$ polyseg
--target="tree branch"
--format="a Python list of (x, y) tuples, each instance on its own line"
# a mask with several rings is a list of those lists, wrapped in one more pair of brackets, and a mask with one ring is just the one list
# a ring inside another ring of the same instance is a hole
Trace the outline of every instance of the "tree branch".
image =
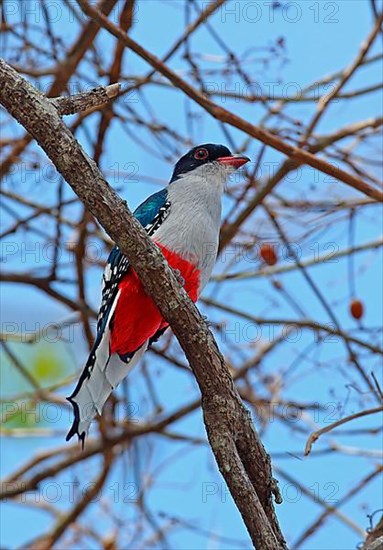
[(363, 417), (369, 415), (375, 414), (383, 411), (383, 406), (375, 408), (366, 410), (355, 413), (332, 423), (331, 424), (311, 433), (306, 443), (305, 450), (305, 456), (309, 455), (311, 451), (313, 443), (317, 441), (321, 435), (330, 431), (337, 427), (355, 419)]
[(273, 492), (280, 499), (271, 470), (270, 460), (253, 426), (248, 410), (244, 407), (222, 356), (212, 335), (200, 314), (178, 282), (158, 248), (152, 243), (139, 223), (131, 214), (126, 204), (107, 183), (93, 160), (89, 158), (63, 122), (51, 103), (4, 61), (0, 59), (0, 101), (10, 114), (30, 132), (78, 196), (118, 245), (140, 277), (146, 291), (154, 300), (163, 315), (170, 324), (182, 347), (199, 384), (202, 396), (202, 407), (207, 434), (219, 468), (242, 516), (254, 545), (263, 550), (272, 550), (287, 548), (275, 515), (272, 499)]

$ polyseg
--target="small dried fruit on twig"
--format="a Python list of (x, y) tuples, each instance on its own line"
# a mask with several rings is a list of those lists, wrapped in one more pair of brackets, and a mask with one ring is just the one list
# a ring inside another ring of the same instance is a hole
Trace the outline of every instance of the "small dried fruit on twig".
[(353, 299), (350, 303), (350, 313), (353, 318), (357, 320), (361, 319), (364, 313), (364, 308), (363, 303), (359, 300), (357, 299)]
[(260, 249), (260, 255), (264, 262), (269, 265), (271, 266), (276, 264), (277, 262), (277, 255), (274, 246), (270, 244), (263, 244)]

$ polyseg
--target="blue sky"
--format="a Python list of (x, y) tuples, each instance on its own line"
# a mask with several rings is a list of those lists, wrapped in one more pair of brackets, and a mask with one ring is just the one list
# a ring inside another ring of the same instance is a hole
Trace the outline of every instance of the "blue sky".
[[(266, 80), (259, 69), (259, 83), (265, 90), (272, 85), (278, 95), (297, 86), (301, 88), (326, 75), (343, 68), (352, 61), (371, 27), (372, 19), (368, 3), (361, 0), (342, 0), (335, 2), (309, 1), (289, 2), (289, 7), (269, 13), (268, 2), (232, 2), (212, 18), (216, 32), (238, 53), (254, 50), (258, 55), (283, 35), (290, 62), (282, 65), (279, 59), (271, 61)], [(120, 514), (128, 533), (134, 511), (121, 497), (134, 498), (137, 470), (159, 470), (156, 486), (149, 494), (151, 506), (155, 511), (186, 518), (203, 532), (186, 527), (175, 529), (168, 537), (169, 546), (176, 549), (205, 548), (233, 549), (233, 540), (243, 541), (243, 548), (251, 548), (241, 519), (226, 491), (209, 449), (174, 442), (170, 448), (160, 436), (152, 435), (137, 441), (135, 450), (144, 463), (134, 463), (134, 454), (112, 472), (106, 485), (107, 497), (112, 495), (118, 482)], [(269, 452), (276, 454), (275, 465), (316, 492), (320, 498), (335, 504), (362, 477), (374, 468), (374, 460), (334, 454), (292, 460), (280, 453), (301, 453), (306, 438), (273, 422), (266, 433), (264, 442)], [(305, 374), (295, 379), (285, 397), (325, 403), (327, 408), (316, 419), (319, 425), (325, 423), (339, 405), (347, 403), (341, 415), (356, 411), (358, 400), (350, 386), (356, 377), (352, 371), (346, 373), (337, 369), (344, 350), (338, 341), (321, 346), (321, 357), (314, 347)], [(145, 175), (166, 183), (175, 159), (165, 158), (160, 151), (149, 154), (118, 126), (109, 135), (101, 167), (107, 172), (137, 165), (137, 178), (120, 183), (121, 193), (133, 209), (159, 185), (146, 182)], [(181, 33), (184, 23), (181, 2), (139, 1), (131, 36), (158, 57), (163, 56)], [(7, 284), (2, 293), (3, 320), (25, 322), (28, 328), (60, 320), (68, 312), (32, 289)], [(254, 315), (269, 309), (271, 316), (292, 316), (287, 306), (273, 307), (269, 282), (258, 279), (241, 283), (229, 282), (219, 291), (218, 298), (228, 300), (238, 308)], [(151, 357), (146, 360), (153, 373), (158, 392), (167, 410), (175, 410), (179, 404), (191, 401), (199, 395), (192, 375), (171, 369), (164, 361)], [(47, 516), (12, 503), (5, 505), (1, 515), (2, 547), (14, 548), (47, 528)], [(322, 508), (304, 497), (294, 485), (277, 475), (285, 502), (276, 509), (288, 541), (295, 540), (303, 525), (318, 515)], [(380, 98), (375, 93), (351, 102), (334, 102), (318, 127), (319, 134), (374, 115), (381, 110)], [(376, 254), (366, 253), (368, 268), (357, 278), (357, 289), (366, 304), (366, 325), (381, 326), (382, 266)], [(343, 260), (335, 265), (330, 264), (312, 268), (316, 281), (323, 281), (328, 298), (338, 305), (337, 313), (343, 327), (353, 326), (347, 312), (347, 264)], [(179, 92), (152, 86), (147, 95), (158, 121), (167, 121), (184, 134), (186, 100)], [(332, 515), (322, 529), (305, 544), (304, 550), (350, 550), (360, 541), (357, 534)], [(38, 450), (62, 443), (61, 437), (1, 439), (3, 477)], [(379, 507), (381, 481), (377, 478), (342, 510), (362, 528), (369, 526), (367, 515)], [(257, 387), (257, 379), (290, 364), (299, 351), (313, 343), (313, 333), (305, 332), (299, 342), (283, 347), (264, 362), (261, 372), (252, 374), (251, 380)], [(91, 480), (93, 461), (89, 466), (77, 465), (74, 475), (47, 481), (38, 494), (49, 501), (49, 491), (61, 491), (58, 506), (68, 505), (68, 488), (75, 478)], [(312, 317), (322, 322), (329, 321), (298, 273), (292, 272), (283, 282), (302, 301)], [(70, 345), (54, 344), (49, 345), (70, 367), (70, 373), (79, 368), (85, 356), (86, 346), (78, 332)], [(216, 122), (204, 113), (189, 137), (192, 142), (226, 142)], [(28, 198), (49, 203), (55, 197), (44, 181), (27, 172), (23, 189)], [(372, 209), (357, 220), (357, 242), (363, 243), (381, 235), (381, 227), (376, 227), (377, 211)], [(295, 199), (310, 195), (310, 185), (315, 179), (312, 169), (305, 168), (298, 182), (280, 184), (285, 195)], [(211, 55), (205, 63), (214, 68), (213, 58), (223, 52), (202, 27), (192, 38), (193, 50)], [(131, 402), (138, 403), (137, 418), (147, 415), (142, 378), (138, 371), (132, 375), (129, 389)], [(318, 237), (321, 253), (330, 241), (341, 249), (347, 246), (346, 222)], [(345, 86), (345, 92), (378, 82), (377, 64), (362, 70)], [(199, 409), (174, 426), (199, 438), (205, 435)], [(240, 105), (233, 100), (222, 104), (256, 124), (264, 113), (262, 106)], [(4, 361), (3, 395), (26, 389)], [(131, 52), (126, 53), (124, 67), (125, 73), (146, 74), (151, 69)], [(96, 308), (99, 298), (99, 269), (90, 269), (88, 275), (91, 302)], [(371, 437), (348, 440), (346, 436), (341, 441), (346, 445), (378, 449), (382, 443)], [(64, 12), (59, 22), (62, 35), (68, 43), (77, 31)], [(115, 40), (103, 32), (97, 40), (103, 52), (110, 52)], [(14, 349), (32, 362), (39, 350), (16, 344)], [(357, 196), (341, 183), (334, 184), (336, 196), (343, 197)], [(307, 119), (308, 105), (297, 104), (289, 114)], [(108, 518), (95, 503), (92, 512), (102, 525), (109, 526)], [(376, 426), (380, 423), (376, 417), (357, 421), (352, 427)], [(184, 65), (181, 52), (170, 62), (173, 69), (182, 69)], [(69, 421), (66, 410), (55, 427), (65, 431)], [(236, 317), (224, 314), (229, 330), (235, 330)], [(90, 147), (85, 132), (79, 132), (78, 138), (90, 153)], [(205, 296), (216, 297), (216, 286), (213, 282), (206, 289)], [(254, 140), (248, 151), (255, 157), (261, 146)], [(209, 308), (201, 306), (212, 320), (223, 319)], [(244, 139), (239, 130), (229, 129), (238, 144)], [(234, 351), (217, 335), (218, 341), (229, 356)], [(219, 540), (204, 536), (204, 531), (214, 531), (223, 537)], [(8, 269), (25, 269), (17, 257)], [(333, 363), (314, 369), (316, 359), (324, 362), (330, 358)], [(47, 259), (39, 252), (37, 260), (43, 271)], [(97, 119), (90, 117), (86, 130), (91, 133)], [(271, 161), (282, 159), (280, 155), (270, 151), (267, 158)], [(101, 84), (94, 75), (89, 75), (91, 85)], [(302, 250), (305, 256), (312, 254), (306, 242)], [(250, 267), (246, 263), (235, 265), (238, 270)], [(324, 185), (323, 175), (319, 175), (317, 186)], [(381, 44), (377, 42), (371, 53), (377, 53)], [(225, 198), (225, 211), (231, 204), (231, 199)], [(17, 244), (22, 244), (25, 235), (19, 234)], [(213, 79), (213, 85), (220, 87), (224, 84)], [(150, 456), (150, 450), (155, 443), (155, 456)], [(217, 274), (226, 266), (217, 264)], [(73, 215), (79, 210), (72, 208), (67, 213)], [(169, 467), (162, 466), (174, 456)], [(379, 366), (369, 361), (369, 369)], [(186, 148), (180, 143), (179, 154)], [(65, 197), (72, 193), (66, 188)], [(28, 261), (36, 261), (32, 254)]]

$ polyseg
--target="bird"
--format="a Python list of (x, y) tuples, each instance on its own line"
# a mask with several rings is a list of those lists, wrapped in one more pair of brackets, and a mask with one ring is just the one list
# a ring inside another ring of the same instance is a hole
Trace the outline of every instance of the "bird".
[[(175, 166), (168, 185), (145, 200), (133, 213), (154, 243), (158, 246), (192, 301), (196, 302), (210, 278), (217, 257), (221, 219), (221, 200), (229, 176), (249, 161), (248, 157), (232, 153), (227, 146), (209, 143), (194, 147), (179, 159)], [(145, 352), (168, 329), (168, 324), (149, 295), (145, 291), (140, 279), (127, 258), (116, 245), (112, 250), (107, 260), (102, 279), (102, 293), (95, 340), (78, 382), (68, 400), (73, 407), (74, 419), (66, 438), (67, 442), (76, 434), (83, 445), (91, 423), (97, 414), (101, 414), (106, 400), (139, 361)]]

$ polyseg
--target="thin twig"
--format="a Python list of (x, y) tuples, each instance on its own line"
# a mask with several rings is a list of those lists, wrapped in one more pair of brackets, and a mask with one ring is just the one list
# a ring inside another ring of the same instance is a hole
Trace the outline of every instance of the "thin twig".
[(305, 454), (306, 456), (310, 453), (313, 443), (317, 441), (320, 436), (331, 431), (337, 427), (358, 418), (378, 413), (383, 411), (383, 407), (376, 407), (378, 408), (369, 409), (350, 415), (332, 423), (328, 426), (326, 426), (310, 434), (305, 447)]

